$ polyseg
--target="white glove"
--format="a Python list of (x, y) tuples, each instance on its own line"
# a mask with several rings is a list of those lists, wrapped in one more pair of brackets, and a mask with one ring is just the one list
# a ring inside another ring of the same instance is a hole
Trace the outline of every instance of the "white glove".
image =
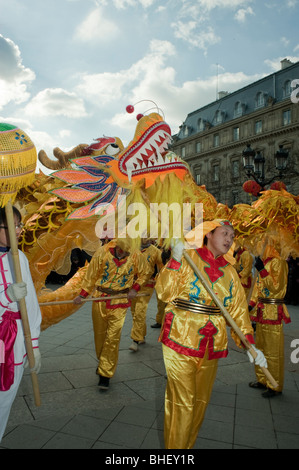
[(267, 361), (262, 351), (258, 350), (254, 345), (251, 345), (251, 346), (257, 354), (256, 358), (254, 359), (249, 351), (247, 349), (247, 354), (251, 363), (255, 363), (255, 365), (259, 365), (258, 366), (267, 368)]
[(25, 297), (26, 297), (27, 293), (27, 284), (24, 282), (19, 282), (21, 283), (17, 283), (11, 284), (7, 287), (6, 292), (8, 296), (12, 301), (12, 302), (16, 302)]
[[(35, 365), (34, 366), (30, 371), (35, 373), (38, 374), (41, 368), (41, 355), (39, 349), (40, 348), (34, 348), (33, 351), (35, 361)], [(25, 363), (24, 364), (24, 368), (28, 367), (29, 363), (28, 358), (27, 356)]]
[(173, 257), (176, 261), (181, 262), (181, 261), (185, 247), (184, 243), (179, 239), (173, 239), (175, 238), (171, 239), (171, 251), (172, 259)]

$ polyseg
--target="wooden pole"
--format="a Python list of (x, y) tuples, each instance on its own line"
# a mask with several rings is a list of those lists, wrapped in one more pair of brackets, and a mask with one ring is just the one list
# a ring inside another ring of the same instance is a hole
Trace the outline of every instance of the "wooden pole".
[[(227, 311), (221, 302), (213, 291), (211, 287), (202, 274), (196, 265), (186, 251), (184, 251), (184, 256), (189, 265), (190, 265), (215, 303), (220, 309), (223, 315), (228, 323), (233, 329), (240, 339), (244, 345), (247, 351), (249, 351), (252, 357), (255, 359), (257, 355), (256, 351), (252, 347), (252, 346), (249, 342), (236, 323)], [(270, 382), (275, 389), (279, 386), (267, 368), (261, 366), (261, 369)]]
[[(122, 298), (126, 298), (128, 297), (124, 294), (117, 294), (119, 295), (103, 297), (92, 298), (82, 299), (81, 302), (100, 301), (104, 301), (114, 299)], [(63, 301), (57, 301), (49, 302), (39, 303), (40, 306), (46, 306), (64, 304), (69, 304), (74, 303), (73, 300), (67, 300)], [(137, 294), (134, 298), (139, 297), (148, 296), (151, 294), (145, 293), (139, 293), (141, 294)]]
[[(29, 323), (25, 298), (22, 298), (19, 302), (22, 323), (29, 366), (31, 373), (31, 378), (32, 382), (35, 404), (38, 408), (41, 404), (38, 381), (36, 372), (32, 371), (35, 365), (35, 362), (32, 345), (32, 341)], [(12, 204), (10, 200), (5, 207), (6, 219), (8, 228), (11, 252), (12, 256), (15, 274), (15, 278), (17, 283), (23, 282), (20, 264), (18, 248), (16, 235), (14, 218)]]

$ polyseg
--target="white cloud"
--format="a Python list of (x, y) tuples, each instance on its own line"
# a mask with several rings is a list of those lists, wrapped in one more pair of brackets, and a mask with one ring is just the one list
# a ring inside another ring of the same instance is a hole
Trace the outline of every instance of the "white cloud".
[(115, 73), (106, 72), (98, 74), (88, 74), (82, 75), (82, 80), (76, 89), (80, 94), (91, 100), (100, 107), (113, 102), (117, 101), (122, 98), (125, 87), (133, 87), (139, 80), (144, 81), (149, 74), (157, 77), (157, 80), (162, 80), (161, 76), (166, 58), (175, 54), (175, 50), (172, 44), (167, 41), (152, 40), (150, 44), (150, 52), (126, 70), (122, 70)]
[(249, 7), (245, 9), (239, 9), (236, 13), (234, 17), (236, 20), (242, 23), (245, 22), (247, 16), (250, 15), (254, 15), (254, 12), (251, 7)]
[(133, 7), (138, 5), (139, 3), (142, 7), (147, 8), (153, 5), (156, 1), (157, 0), (113, 0), (113, 2), (114, 6), (118, 9), (124, 9), (127, 7)]
[(14, 102), (17, 104), (23, 103), (29, 99), (30, 95), (27, 88), (27, 84), (35, 80), (35, 73), (30, 69), (25, 67), (22, 62), (21, 53), (19, 48), (11, 39), (3, 37), (0, 33), (0, 110), (9, 103)]
[(30, 116), (38, 117), (57, 116), (65, 116), (69, 118), (79, 118), (87, 116), (83, 100), (74, 93), (72, 93), (60, 88), (51, 89), (47, 88), (37, 94), (25, 108), (25, 113)]
[(252, 3), (252, 0), (198, 0), (198, 2), (197, 2), (201, 8), (204, 8), (208, 10), (211, 10), (215, 8), (230, 8), (234, 9), (244, 5), (245, 4)]
[(89, 14), (77, 28), (74, 35), (74, 40), (79, 40), (83, 42), (92, 42), (99, 41), (104, 43), (108, 42), (112, 39), (116, 38), (119, 34), (119, 29), (116, 23), (109, 20), (104, 17), (102, 7), (98, 7)]
[(198, 24), (197, 22), (193, 20), (185, 23), (184, 24), (181, 20), (176, 23), (172, 23), (171, 26), (173, 28), (175, 37), (179, 39), (182, 39), (192, 45), (200, 49), (207, 50), (208, 46), (211, 46), (221, 41), (220, 37), (216, 35), (212, 27), (208, 26), (205, 31), (201, 29), (198, 31), (196, 31)]
[(290, 40), (289, 40), (285, 37), (281, 37), (280, 42), (281, 40), (281, 42), (284, 46), (288, 46), (290, 42)]

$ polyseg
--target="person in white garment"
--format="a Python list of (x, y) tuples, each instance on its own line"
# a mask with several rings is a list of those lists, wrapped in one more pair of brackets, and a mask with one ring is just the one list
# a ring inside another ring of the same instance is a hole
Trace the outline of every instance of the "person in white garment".
[[(23, 283), (15, 283), (12, 255), (10, 251), (10, 243), (5, 212), (5, 208), (0, 208), (0, 443), (4, 434), (7, 424), (11, 408), (17, 393), (23, 375), (24, 369), (28, 363), (19, 305), (18, 301), (25, 297), (28, 317), (31, 333), (32, 343), (35, 361), (34, 371), (38, 374), (41, 364), (41, 357), (38, 345), (38, 341), (40, 333), (41, 318), (41, 314), (27, 259), (24, 253), (19, 250), (19, 256)], [(13, 211), (16, 233), (17, 238), (20, 234), (22, 229), (21, 215), (17, 208), (13, 207)]]

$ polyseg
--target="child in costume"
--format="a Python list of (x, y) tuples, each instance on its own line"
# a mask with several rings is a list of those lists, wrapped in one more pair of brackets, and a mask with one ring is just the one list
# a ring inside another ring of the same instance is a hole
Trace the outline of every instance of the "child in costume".
[[(27, 259), (23, 253), (19, 250), (19, 257), (23, 282), (17, 284), (14, 280), (14, 274), (12, 256), (10, 250), (10, 244), (5, 212), (5, 208), (1, 208), (0, 211), (0, 441), (1, 441), (6, 428), (11, 408), (13, 403), (23, 376), (24, 367), (27, 365), (27, 356), (21, 318), (18, 301), (25, 297), (32, 340), (35, 363), (34, 371), (38, 374), (41, 364), (41, 357), (38, 346), (38, 341), (40, 333), (41, 314), (34, 286), (32, 280)], [(14, 219), (16, 231), (16, 235), (19, 236), (22, 228), (20, 212), (13, 206)]]
[(259, 257), (256, 259), (255, 266), (258, 271), (258, 275), (249, 305), (251, 312), (251, 320), (256, 322), (256, 346), (262, 350), (267, 360), (269, 370), (272, 375), (278, 384), (278, 388), (274, 390), (270, 383), (262, 373), (258, 366), (255, 367), (257, 380), (256, 382), (250, 382), (249, 386), (255, 388), (264, 389), (262, 396), (266, 398), (270, 398), (282, 392), (284, 379), (284, 343), (283, 322), (287, 323), (291, 322), (290, 316), (284, 301), (284, 297), (287, 289), (288, 271), (288, 266), (286, 261), (280, 257), (279, 253), (273, 245), (268, 244), (265, 249), (262, 259)]
[(74, 303), (81, 303), (82, 299), (93, 293), (93, 297), (117, 295), (118, 294), (124, 294), (124, 298), (104, 301), (94, 301), (92, 307), (92, 313), (96, 354), (99, 362), (97, 372), (100, 377), (99, 386), (100, 390), (108, 390), (110, 378), (114, 375), (117, 366), (120, 337), (125, 318), (126, 313), (131, 304), (131, 300), (136, 296), (142, 285), (146, 283), (151, 275), (149, 268), (143, 256), (140, 256), (140, 252), (136, 251), (132, 254), (129, 253), (124, 241), (118, 240), (113, 240), (110, 242), (100, 247), (93, 256), (82, 284), (82, 289), (79, 296), (74, 299)]
[(134, 340), (129, 349), (135, 352), (138, 350), (138, 344), (141, 344), (145, 342), (146, 330), (146, 314), (149, 302), (153, 293), (155, 285), (155, 277), (158, 271), (162, 268), (163, 264), (162, 265), (161, 251), (156, 246), (152, 244), (150, 240), (142, 239), (141, 254), (145, 259), (151, 273), (151, 277), (148, 283), (141, 287), (140, 293), (147, 294), (146, 296), (132, 299), (131, 308), (133, 319), (133, 323), (131, 333), (131, 338)]
[[(165, 401), (164, 436), (166, 449), (191, 449), (194, 445), (208, 405), (217, 371), (218, 359), (228, 355), (227, 344), (226, 320), (186, 260), (182, 257), (184, 244), (180, 241), (173, 245), (172, 258), (159, 275), (156, 285), (156, 291), (160, 299), (168, 303), (160, 336), (167, 375), (167, 383)], [(250, 343), (254, 343), (253, 334), (245, 294), (236, 271), (230, 263), (234, 261), (232, 254), (228, 253), (233, 244), (234, 232), (230, 223), (221, 219), (203, 223), (204, 246), (196, 249), (189, 249), (188, 253), (199, 269), (208, 277), (214, 291)], [(255, 362), (262, 366), (266, 364), (263, 354), (256, 349), (257, 355)], [(232, 336), (239, 347), (240, 341), (232, 330)], [(249, 353), (249, 360), (254, 361)]]

